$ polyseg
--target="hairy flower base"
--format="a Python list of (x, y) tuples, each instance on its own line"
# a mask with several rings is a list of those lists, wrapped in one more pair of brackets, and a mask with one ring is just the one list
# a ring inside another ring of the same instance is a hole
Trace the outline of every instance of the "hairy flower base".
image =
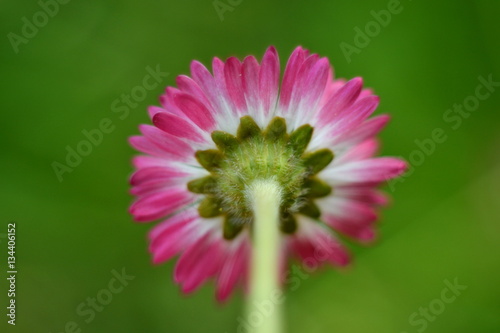
[(331, 193), (331, 187), (314, 176), (333, 160), (334, 154), (328, 149), (321, 149), (314, 152), (304, 153), (313, 133), (313, 128), (306, 123), (288, 135), (285, 118), (274, 117), (263, 131), (250, 116), (243, 116), (240, 121), (236, 136), (222, 131), (214, 131), (211, 136), (218, 149), (213, 149), (197, 151), (195, 155), (198, 161), (212, 175), (194, 180), (188, 183), (188, 188), (191, 192), (205, 194), (205, 199), (200, 202), (198, 209), (200, 216), (208, 218), (223, 215), (225, 217), (223, 233), (225, 239), (234, 239), (243, 228), (251, 226), (253, 219), (252, 204), (245, 195), (247, 186), (257, 180), (273, 179), (283, 191), (280, 209), (280, 228), (282, 232), (289, 234), (296, 232), (297, 226), (294, 214), (299, 213), (314, 218), (320, 217), (320, 211), (314, 202), (315, 198), (324, 197)]

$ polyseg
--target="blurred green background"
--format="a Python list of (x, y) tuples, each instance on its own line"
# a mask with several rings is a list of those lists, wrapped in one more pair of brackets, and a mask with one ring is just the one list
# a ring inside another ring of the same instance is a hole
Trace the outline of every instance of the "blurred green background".
[[(500, 182), (500, 91), (499, 87), (459, 124), (442, 119), (446, 111), (475, 94), (480, 76), (500, 82), (500, 1), (419, 1), (402, 0), (387, 26), (373, 25), (374, 14), (391, 7), (390, 1), (305, 1), (221, 0), (218, 13), (212, 1), (72, 1), (59, 5), (58, 13), (44, 22), (40, 2), (3, 1), (0, 5), (1, 57), (2, 128), (0, 237), (4, 238), (9, 220), (17, 223), (17, 326), (6, 325), (6, 239), (1, 238), (1, 332), (72, 332), (72, 321), (83, 332), (236, 332), (243, 305), (241, 290), (225, 305), (215, 304), (212, 284), (191, 295), (183, 297), (172, 280), (173, 261), (157, 267), (151, 266), (145, 236), (151, 225), (134, 224), (127, 212), (131, 199), (127, 181), (132, 170), (130, 159), (135, 153), (128, 145), (127, 138), (138, 133), (137, 125), (148, 122), (146, 106), (155, 105), (165, 86), (175, 84), (175, 76), (187, 73), (192, 58), (209, 65), (212, 57), (262, 55), (267, 46), (276, 45), (283, 65), (291, 51), (299, 44), (330, 59), (338, 77), (364, 76), (366, 85), (374, 88), (382, 101), (377, 113), (390, 113), (393, 119), (382, 135), (383, 153), (416, 160), (413, 172), (387, 188), (395, 203), (382, 214), (380, 241), (372, 247), (352, 246), (356, 261), (344, 271), (329, 269), (307, 276), (298, 289), (287, 293), (286, 311), (288, 332), (358, 332), (369, 333), (456, 332), (500, 333), (500, 207), (498, 197)], [(84, 137), (82, 130), (96, 129), (103, 118), (110, 118), (115, 128), (60, 182), (52, 168), (53, 161), (64, 163), (67, 145), (74, 148)], [(76, 312), (80, 304), (107, 287), (114, 271), (123, 270), (135, 278), (91, 319)], [(112, 111), (112, 103), (141, 83), (148, 70), (157, 66), (169, 74), (122, 118)], [(437, 127), (443, 130), (447, 139), (427, 155), (419, 154), (415, 140), (425, 141)], [(467, 288), (452, 302), (439, 309), (442, 290), (455, 279)], [(23, 16), (32, 23), (34, 14), (41, 27), (29, 38), (23, 39)], [(369, 41), (356, 40), (356, 27), (364, 31), (367, 24), (372, 36)], [(427, 319), (418, 312), (432, 304), (440, 314)], [(358, 49), (347, 57), (341, 46), (347, 44)]]

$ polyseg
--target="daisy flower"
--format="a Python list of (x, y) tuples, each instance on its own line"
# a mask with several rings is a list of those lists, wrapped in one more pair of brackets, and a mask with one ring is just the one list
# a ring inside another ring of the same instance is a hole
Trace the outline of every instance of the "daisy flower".
[[(300, 47), (296, 48), (288, 60), (281, 81), (279, 58), (274, 46), (265, 52), (260, 64), (254, 56), (249, 56), (241, 61), (233, 56), (225, 61), (214, 58), (211, 72), (198, 61), (191, 62), (191, 76), (177, 76), (177, 87), (167, 87), (165, 94), (160, 97), (161, 107), (151, 106), (148, 111), (153, 125), (140, 125), (141, 136), (131, 137), (130, 144), (145, 155), (134, 157), (135, 173), (131, 176), (132, 194), (138, 197), (129, 209), (137, 222), (161, 221), (149, 232), (150, 248), (154, 263), (161, 263), (179, 255), (173, 276), (185, 293), (192, 292), (208, 280), (215, 280), (217, 300), (226, 300), (236, 285), (248, 283), (256, 234), (255, 220), (258, 215), (269, 222), (262, 223), (263, 237), (275, 230), (277, 235), (271, 245), (278, 253), (276, 262), (283, 274), (290, 258), (306, 261), (322, 253), (319, 263), (340, 266), (350, 263), (348, 252), (339, 240), (339, 234), (363, 243), (372, 241), (376, 236), (377, 207), (387, 203), (387, 197), (377, 189), (378, 185), (403, 173), (407, 165), (400, 159), (388, 157), (374, 157), (378, 148), (376, 136), (389, 120), (387, 114), (369, 118), (379, 104), (379, 98), (363, 86), (361, 77), (350, 80), (335, 79), (329, 61)], [(260, 256), (275, 256), (271, 251)], [(267, 205), (268, 211), (259, 210)]]

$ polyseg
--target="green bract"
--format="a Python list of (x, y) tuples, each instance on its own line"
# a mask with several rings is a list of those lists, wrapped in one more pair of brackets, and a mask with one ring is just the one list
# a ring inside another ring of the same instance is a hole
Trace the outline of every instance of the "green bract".
[(282, 192), (280, 228), (285, 233), (294, 233), (297, 227), (294, 215), (298, 213), (319, 219), (320, 211), (313, 201), (316, 198), (323, 197), (331, 193), (331, 187), (314, 176), (330, 163), (334, 156), (330, 150), (323, 149), (310, 153), (304, 153), (312, 136), (313, 128), (309, 125), (303, 125), (288, 135), (285, 120), (280, 117), (273, 118), (265, 130), (261, 130), (251, 117), (245, 116), (240, 119), (237, 136), (221, 131), (214, 131), (211, 136), (218, 149), (212, 149), (195, 152), (197, 160), (211, 175), (188, 182), (188, 189), (192, 192), (206, 195), (198, 207), (200, 216), (208, 218), (225, 215), (224, 237), (231, 240), (245, 227), (251, 226), (253, 218), (251, 205), (245, 195), (247, 186), (258, 179), (273, 179), (280, 185)]

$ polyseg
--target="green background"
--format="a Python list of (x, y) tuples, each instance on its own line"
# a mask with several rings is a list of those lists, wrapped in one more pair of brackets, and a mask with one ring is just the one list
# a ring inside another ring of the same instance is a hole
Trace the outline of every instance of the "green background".
[[(494, 92), (455, 130), (442, 117), (447, 110), (475, 93), (480, 75), (500, 82), (500, 1), (445, 1), (401, 0), (401, 13), (392, 15), (391, 22), (347, 60), (340, 47), (342, 42), (355, 46), (355, 26), (363, 30), (373, 18), (370, 12), (386, 9), (389, 1), (242, 1), (219, 16), (211, 1), (72, 1), (59, 7), (59, 12), (15, 53), (7, 35), (10, 31), (21, 36), (24, 16), (30, 20), (42, 7), (35, 1), (4, 1), (0, 4), (1, 48), (0, 58), (1, 124), (1, 230), (4, 238), (9, 220), (17, 222), (17, 326), (6, 325), (6, 240), (1, 237), (1, 332), (63, 332), (66, 324), (74, 320), (83, 332), (236, 332), (243, 305), (241, 290), (224, 305), (215, 303), (212, 284), (189, 296), (182, 295), (172, 280), (173, 261), (161, 266), (151, 266), (145, 235), (151, 226), (133, 223), (127, 211), (131, 198), (127, 181), (132, 171), (130, 160), (135, 153), (127, 143), (127, 138), (138, 133), (137, 125), (148, 122), (146, 106), (157, 105), (164, 86), (175, 84), (175, 75), (187, 74), (192, 58), (209, 65), (212, 57), (256, 55), (260, 58), (268, 45), (276, 45), (283, 65), (291, 51), (299, 44), (330, 59), (338, 77), (362, 76), (367, 86), (373, 87), (382, 100), (378, 112), (390, 113), (393, 119), (382, 135), (383, 154), (409, 157), (418, 147), (414, 141), (429, 139), (434, 128), (442, 128), (447, 137), (411, 174), (386, 189), (394, 199), (391, 207), (382, 213), (381, 238), (373, 247), (352, 246), (356, 261), (346, 270), (327, 269), (307, 276), (298, 289), (287, 293), (286, 311), (288, 332), (413, 333), (424, 327), (409, 323), (410, 316), (440, 297), (446, 281), (457, 280), (468, 287), (425, 328), (424, 332), (487, 333), (500, 332), (500, 207), (498, 197), (500, 185), (500, 89)], [(97, 128), (104, 117), (112, 120), (115, 127), (60, 183), (50, 165), (55, 161), (64, 163), (67, 145), (74, 147), (85, 138), (81, 131)], [(114, 269), (136, 277), (88, 324), (76, 312), (78, 305), (108, 286)], [(121, 120), (111, 109), (112, 102), (143, 82), (147, 66), (171, 73)]]

